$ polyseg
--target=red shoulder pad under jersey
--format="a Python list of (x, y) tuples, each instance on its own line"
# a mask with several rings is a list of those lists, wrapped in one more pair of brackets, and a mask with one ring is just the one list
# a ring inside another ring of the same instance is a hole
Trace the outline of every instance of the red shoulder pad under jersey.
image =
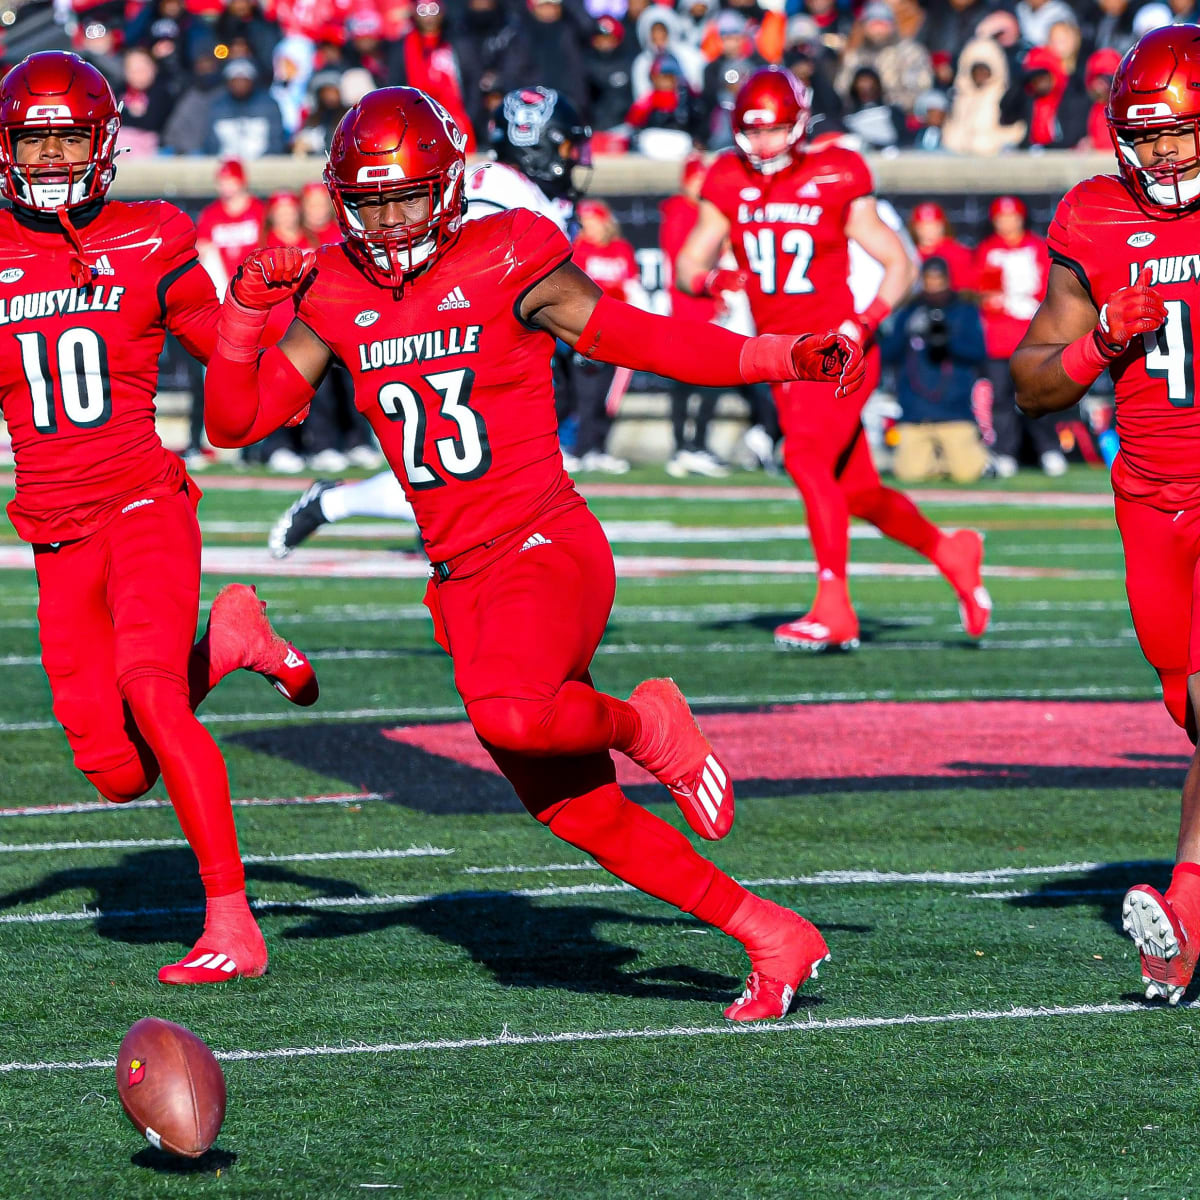
[(363, 274), (352, 260), (351, 253), (342, 242), (324, 244), (318, 248), (313, 270), (302, 286), (294, 302), (296, 318), (332, 348), (334, 339), (327, 331), (327, 323), (340, 321), (344, 313), (351, 308), (356, 312), (355, 325), (365, 329), (379, 319), (378, 308), (368, 307), (373, 297), (379, 295), (379, 308), (391, 295), (391, 290), (374, 283)]
[[(1116, 228), (1131, 221), (1138, 227), (1154, 224), (1154, 219), (1143, 211), (1119, 177), (1111, 175), (1090, 177), (1074, 186), (1058, 204), (1047, 234), (1047, 242), (1051, 261), (1070, 270), (1099, 307), (1109, 293), (1100, 283), (1100, 276), (1108, 274)], [(1154, 241), (1154, 235), (1147, 233), (1147, 244)]]
[(572, 246), (562, 231), (548, 218), (524, 209), (515, 209), (490, 219), (509, 225), (500, 243), (509, 247), (510, 266), (508, 276), (517, 286), (520, 295), (572, 258)]
[(157, 285), (158, 300), (165, 324), (191, 354), (202, 362), (207, 363), (215, 348), (219, 306), (212, 281), (199, 262), (196, 244), (196, 230), (190, 218), (183, 211), (165, 201), (161, 203), (161, 273)]
[(875, 193), (875, 183), (869, 166), (860, 154), (844, 146), (834, 144), (822, 147), (803, 156), (802, 163), (818, 173), (823, 187), (838, 183), (845, 202)]

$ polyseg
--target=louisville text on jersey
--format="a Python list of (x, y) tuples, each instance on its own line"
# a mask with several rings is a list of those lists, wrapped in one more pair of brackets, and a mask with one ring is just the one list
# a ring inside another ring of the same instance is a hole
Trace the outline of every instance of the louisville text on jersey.
[(805, 204), (790, 202), (769, 202), (765, 204), (755, 205), (740, 203), (738, 210), (738, 224), (793, 224), (815, 226), (820, 223), (823, 211), (823, 205)]
[(479, 337), (483, 328), (480, 324), (462, 327), (456, 326), (449, 329), (359, 343), (359, 367), (362, 372), (459, 355), (479, 353)]
[(120, 286), (101, 285), (90, 289), (60, 289), (22, 294), (0, 298), (0, 325), (75, 313), (119, 311), (121, 300), (126, 289)]
[(1146, 259), (1144, 262), (1133, 262), (1129, 264), (1130, 285), (1135, 285), (1144, 268), (1149, 268), (1151, 272), (1150, 286), (1185, 283), (1196, 281), (1200, 283), (1200, 254), (1187, 254)]

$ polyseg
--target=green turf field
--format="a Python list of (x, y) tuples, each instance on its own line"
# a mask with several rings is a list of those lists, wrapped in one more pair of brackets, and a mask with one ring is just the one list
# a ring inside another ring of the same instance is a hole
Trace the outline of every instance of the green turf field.
[[(851, 545), (864, 642), (858, 654), (815, 658), (773, 649), (772, 626), (803, 611), (812, 586), (802, 515), (787, 486), (747, 475), (722, 487), (596, 492), (623, 568), (613, 622), (594, 669), (598, 684), (623, 696), (647, 675), (674, 674), (739, 776), (738, 820), (728, 840), (704, 847), (722, 867), (819, 923), (834, 954), (783, 1024), (729, 1028), (720, 1010), (738, 992), (746, 964), (737, 943), (617, 884), (530, 820), (460, 728), (449, 663), (433, 645), (407, 538), (366, 522), (321, 535), (278, 576), (266, 574), (265, 530), (290, 493), (211, 486), (200, 511), (220, 573), (205, 575), (205, 602), (231, 577), (257, 580), (278, 627), (315, 656), (324, 692), (316, 710), (291, 709), (257, 676), (227, 680), (204, 710), (227, 755), (238, 800), (238, 824), (273, 961), (266, 979), (197, 990), (161, 988), (153, 975), (197, 936), (203, 896), (170, 808), (103, 809), (71, 764), (37, 660), (32, 573), (0, 569), (0, 1160), (3, 1197), (248, 1196), (822, 1197), (847, 1195), (1045, 1197), (1190, 1196), (1200, 1184), (1187, 1152), (1198, 1118), (1195, 1012), (1140, 1004), (1136, 952), (1119, 930), (1120, 895), (1131, 882), (1166, 883), (1188, 744), (1157, 703), (1156, 681), (1132, 639), (1105, 477), (1079, 469), (1052, 487), (1034, 475), (984, 490), (924, 493), (937, 521), (986, 529), (996, 620), (982, 647), (966, 643), (949, 590), (902, 547), (861, 535)], [(110, 1065), (125, 1028), (145, 1014), (185, 1023), (226, 1056), (229, 1114), (216, 1150), (183, 1170), (142, 1143), (119, 1110)], [(665, 793), (642, 778), (630, 794), (681, 824)], [(10, 531), (0, 537), (0, 556), (20, 559)], [(647, 471), (627, 483), (662, 485)]]

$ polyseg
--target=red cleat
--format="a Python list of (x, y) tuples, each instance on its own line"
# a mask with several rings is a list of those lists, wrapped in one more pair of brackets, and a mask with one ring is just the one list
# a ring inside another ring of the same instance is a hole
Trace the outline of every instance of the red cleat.
[(727, 835), (734, 821), (734, 795), (729, 774), (698, 727), (686, 700), (672, 679), (645, 680), (634, 689), (629, 702), (641, 717), (642, 731), (639, 744), (630, 750), (629, 756), (666, 786), (692, 829), (707, 840), (719, 840)]
[(319, 697), (319, 687), (314, 668), (305, 655), (274, 631), (266, 615), (266, 602), (258, 599), (254, 585), (235, 583), (222, 587), (213, 602), (208, 625), (210, 660), (223, 665), (220, 674), (237, 669), (247, 669), (263, 675), (286, 699), (299, 706), (311, 706)]
[(1192, 978), (1197, 963), (1197, 948), (1190, 942), (1185, 928), (1167, 899), (1148, 885), (1136, 885), (1127, 892), (1122, 907), (1122, 922), (1125, 932), (1133, 938), (1139, 950), (1146, 999), (1165, 998), (1172, 1007), (1181, 1000)]
[(165, 965), (158, 972), (158, 981), (170, 985), (196, 985), (226, 982), (235, 978), (255, 978), (266, 974), (268, 963), (267, 949), (257, 924), (251, 919), (241, 924), (238, 936), (232, 938), (210, 935), (207, 929), (190, 953), (176, 963)]
[(761, 928), (752, 930), (742, 938), (753, 965), (743, 993), (723, 1014), (728, 1020), (743, 1022), (786, 1017), (797, 990), (810, 978), (815, 978), (820, 964), (831, 959), (828, 947), (818, 929), (806, 919), (786, 908), (755, 897), (761, 907), (753, 919)]
[(936, 564), (959, 597), (959, 612), (964, 631), (972, 638), (981, 638), (985, 632), (992, 613), (992, 602), (981, 576), (984, 551), (983, 535), (973, 530), (960, 530), (944, 537), (937, 554)]
[(860, 647), (858, 620), (852, 610), (825, 620), (821, 619), (815, 610), (794, 621), (780, 625), (773, 631), (776, 646), (813, 652), (836, 651), (850, 651)]

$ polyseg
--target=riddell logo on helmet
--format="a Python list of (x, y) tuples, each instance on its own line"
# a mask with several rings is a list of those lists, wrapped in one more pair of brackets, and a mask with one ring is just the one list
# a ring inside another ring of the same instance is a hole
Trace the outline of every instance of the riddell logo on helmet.
[(55, 123), (68, 122), (73, 118), (70, 109), (64, 105), (50, 104), (32, 105), (27, 112), (25, 122), (26, 124), (37, 123)]

